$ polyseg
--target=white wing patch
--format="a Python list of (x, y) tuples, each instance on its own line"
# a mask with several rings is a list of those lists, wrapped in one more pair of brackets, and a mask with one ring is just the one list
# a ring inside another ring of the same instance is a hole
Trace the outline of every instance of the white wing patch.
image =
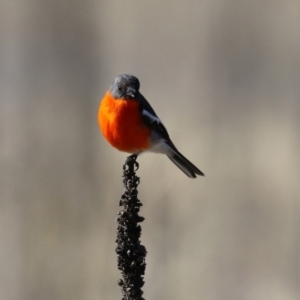
[(142, 114), (143, 114), (153, 121), (157, 122), (158, 124), (161, 123), (160, 119), (157, 117), (148, 112), (147, 110), (143, 109)]
[[(174, 150), (167, 144), (166, 139), (163, 138), (160, 133), (154, 130), (153, 130), (151, 134), (151, 145), (149, 151), (156, 153), (166, 154), (169, 155), (174, 153)], [(150, 123), (155, 123), (159, 126), (163, 126), (161, 127), (164, 128), (163, 124), (157, 116), (155, 116), (148, 111), (144, 109), (143, 108), (142, 113), (142, 114), (148, 118), (152, 122)]]

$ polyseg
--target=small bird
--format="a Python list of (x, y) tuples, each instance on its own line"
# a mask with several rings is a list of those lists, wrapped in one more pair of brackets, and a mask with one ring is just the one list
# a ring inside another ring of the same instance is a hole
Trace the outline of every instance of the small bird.
[(122, 74), (117, 77), (104, 96), (100, 104), (98, 114), (98, 123), (104, 137), (111, 145), (121, 151), (138, 155), (143, 152), (148, 151), (164, 154), (190, 178), (196, 178), (197, 175), (204, 176), (204, 174), (193, 164), (179, 152), (171, 140), (165, 127), (154, 111), (149, 103), (139, 91), (140, 86), (140, 82), (135, 76), (127, 74)]

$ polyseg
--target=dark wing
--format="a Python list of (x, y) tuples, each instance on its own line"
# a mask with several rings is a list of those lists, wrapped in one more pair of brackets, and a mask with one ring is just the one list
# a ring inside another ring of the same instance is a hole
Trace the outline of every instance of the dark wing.
[(158, 117), (149, 103), (140, 93), (140, 97), (139, 101), (140, 105), (140, 110), (142, 114), (142, 119), (145, 124), (153, 130), (157, 132), (162, 138), (166, 139), (166, 141), (170, 141), (169, 135), (166, 128), (165, 127)]
[(178, 167), (190, 178), (194, 178), (198, 175), (204, 176), (204, 174), (194, 165), (177, 150), (175, 146), (170, 139), (169, 135), (165, 127), (156, 114), (151, 106), (145, 98), (140, 94), (139, 97), (140, 110), (142, 115), (142, 119), (146, 126), (147, 126), (157, 133), (160, 137), (164, 139), (166, 144), (167, 144), (174, 150), (173, 153), (167, 154), (168, 158)]

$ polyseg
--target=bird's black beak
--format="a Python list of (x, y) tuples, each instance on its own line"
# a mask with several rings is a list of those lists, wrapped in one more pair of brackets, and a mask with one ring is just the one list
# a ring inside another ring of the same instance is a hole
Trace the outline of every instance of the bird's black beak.
[(136, 92), (136, 90), (135, 89), (131, 87), (127, 87), (126, 92), (127, 95), (132, 98), (135, 98)]

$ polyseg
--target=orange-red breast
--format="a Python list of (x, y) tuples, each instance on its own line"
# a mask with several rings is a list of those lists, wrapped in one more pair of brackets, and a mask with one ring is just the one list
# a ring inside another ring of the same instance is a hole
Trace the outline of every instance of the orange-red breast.
[(142, 152), (149, 151), (166, 154), (171, 161), (176, 165), (189, 177), (194, 178), (198, 175), (205, 176), (202, 172), (179, 152), (171, 140), (165, 127), (156, 114), (148, 102), (139, 91), (140, 85), (139, 80), (134, 76), (126, 74), (122, 74), (117, 77), (101, 101), (98, 113), (98, 122), (104, 137), (111, 145), (119, 150), (137, 155)]

